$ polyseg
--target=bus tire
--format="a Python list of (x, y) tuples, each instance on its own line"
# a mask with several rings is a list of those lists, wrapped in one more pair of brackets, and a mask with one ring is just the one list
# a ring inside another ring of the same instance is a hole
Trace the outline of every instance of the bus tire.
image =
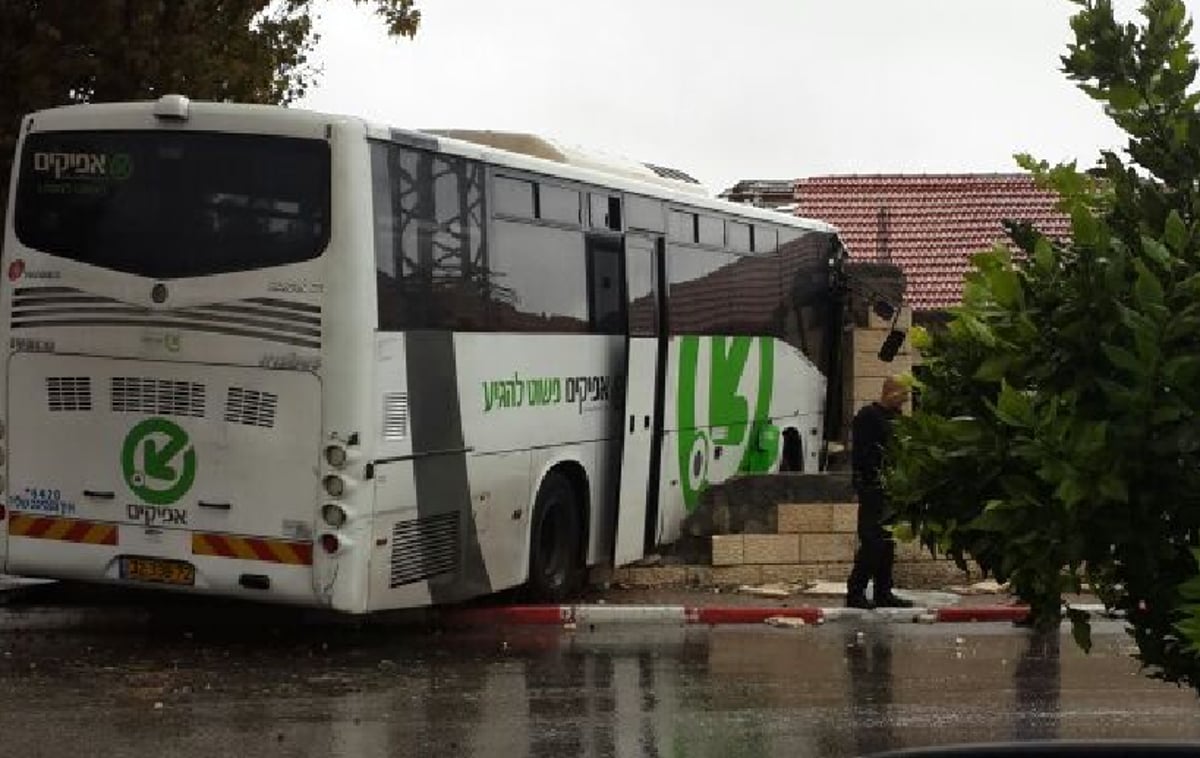
[(573, 596), (580, 588), (583, 577), (582, 559), (584, 527), (580, 505), (571, 481), (563, 473), (551, 471), (543, 481), (538, 493), (534, 509), (530, 535), (530, 557), (527, 593), (533, 601), (553, 603), (562, 602)]

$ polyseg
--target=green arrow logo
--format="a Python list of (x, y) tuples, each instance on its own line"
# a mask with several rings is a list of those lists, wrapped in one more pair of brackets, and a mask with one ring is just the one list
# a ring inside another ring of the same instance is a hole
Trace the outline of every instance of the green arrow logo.
[(176, 502), (188, 492), (194, 482), (196, 471), (196, 455), (186, 432), (174, 422), (161, 418), (149, 418), (134, 426), (126, 436), (121, 453), (121, 464), (125, 481), (135, 495), (151, 505), (168, 505)]

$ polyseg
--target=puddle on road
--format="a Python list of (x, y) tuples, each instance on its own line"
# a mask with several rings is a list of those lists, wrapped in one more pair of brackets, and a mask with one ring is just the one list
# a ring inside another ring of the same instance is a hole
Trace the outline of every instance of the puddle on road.
[(158, 625), (107, 634), (25, 633), (0, 636), (0, 723), (7, 753), (35, 755), (50, 745), (86, 744), (109, 756), (211, 755), (215, 744), (240, 754), (297, 756), (504, 755), (836, 756), (948, 741), (1112, 736), (1200, 737), (1200, 717), (1194, 695), (1138, 676), (1121, 632), (1098, 633), (1093, 656), (1083, 656), (1066, 637), (944, 628), (852, 625), (792, 630), (759, 627), (657, 628), (565, 632), (558, 628), (460, 631), (434, 634), (421, 629), (326, 627), (267, 624), (241, 629), (193, 629)]

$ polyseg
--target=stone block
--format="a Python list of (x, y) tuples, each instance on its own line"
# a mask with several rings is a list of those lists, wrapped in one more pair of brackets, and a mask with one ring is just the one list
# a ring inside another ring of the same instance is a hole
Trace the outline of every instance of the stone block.
[(743, 560), (745, 564), (786, 564), (799, 562), (799, 541), (796, 535), (782, 535), (778, 534), (768, 535), (749, 534), (743, 535), (744, 543), (744, 555)]
[(709, 566), (697, 565), (685, 566), (685, 583), (690, 587), (708, 587), (713, 584), (712, 577), (713, 568)]
[(797, 584), (814, 581), (812, 577), (811, 567), (804, 564), (794, 563), (786, 564), (765, 565), (761, 567), (761, 581), (765, 584)]
[(834, 534), (810, 534), (800, 535), (800, 560), (805, 563), (824, 563), (853, 561), (854, 554), (857, 544), (857, 537), (852, 534)]
[[(885, 330), (890, 329), (894, 319), (883, 319), (874, 313), (874, 309), (868, 309), (868, 328), (874, 330), (880, 329)], [(910, 329), (912, 322), (912, 312), (911, 308), (900, 308), (898, 318), (895, 317), (896, 327), (903, 330)]]
[(780, 504), (777, 508), (777, 529), (780, 534), (826, 533), (833, 530), (833, 508), (832, 504), (812, 503), (801, 503), (797, 504)]
[(836, 533), (846, 533), (855, 534), (857, 531), (857, 519), (858, 507), (856, 503), (831, 504), (832, 519), (832, 523), (830, 531)]
[[(859, 328), (854, 330), (852, 339), (853, 347), (852, 353), (856, 355), (861, 354), (870, 354), (877, 355), (879, 350), (883, 345), (890, 330), (886, 327), (878, 328)], [(907, 338), (896, 355), (903, 356), (912, 354), (910, 338)]]
[(936, 561), (897, 561), (894, 568), (894, 579), (897, 587), (913, 589), (939, 589), (954, 585), (968, 584), (974, 580), (969, 572), (962, 571), (950, 560), (938, 560)]
[(711, 562), (713, 566), (719, 566), (740, 565), (744, 563), (744, 548), (743, 535), (716, 535), (711, 538), (712, 546), (712, 558)]
[(911, 372), (913, 364), (910, 356), (899, 355), (891, 362), (882, 361), (875, 353), (855, 353), (852, 369), (854, 378), (885, 377)]
[(833, 563), (812, 563), (769, 565), (762, 566), (761, 578), (763, 583), (838, 582), (846, 581), (852, 567), (852, 562), (835, 562)]
[(917, 541), (901, 541), (897, 540), (895, 553), (897, 561), (931, 561), (935, 560), (928, 549), (922, 545)]
[(711, 582), (713, 586), (724, 586), (752, 584), (762, 584), (762, 567), (758, 565), (735, 566), (714, 567), (711, 572)]
[(650, 588), (674, 586), (679, 586), (685, 584), (687, 577), (687, 570), (685, 566), (674, 566), (645, 567), (629, 566), (618, 568), (613, 575), (613, 583), (634, 587)]

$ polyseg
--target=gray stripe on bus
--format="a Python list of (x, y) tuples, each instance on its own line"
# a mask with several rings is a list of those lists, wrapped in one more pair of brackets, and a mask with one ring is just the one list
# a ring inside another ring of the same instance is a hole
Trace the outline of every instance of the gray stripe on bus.
[(445, 450), (456, 451), (440, 455), (423, 456), (412, 460), (418, 515), (422, 519), (449, 512), (458, 512), (462, 532), (460, 569), (457, 575), (431, 579), (428, 584), (432, 602), (436, 604), (452, 602), (492, 592), (492, 587), (479, 543), (470, 494), (460, 403), (456, 380), (456, 363), (452, 333), (410, 331), (405, 334), (405, 351), (409, 397), (410, 429), (413, 451)]

